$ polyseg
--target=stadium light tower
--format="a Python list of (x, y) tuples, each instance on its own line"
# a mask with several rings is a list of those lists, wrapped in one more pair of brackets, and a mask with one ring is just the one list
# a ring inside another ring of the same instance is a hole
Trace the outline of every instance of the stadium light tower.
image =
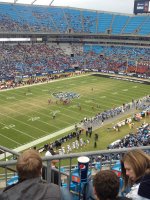
[[(33, 4), (38, 0), (32, 0), (34, 1), (30, 4)], [(51, 6), (54, 0), (52, 0), (50, 4), (48, 5)], [(17, 1), (18, 0), (16, 0), (16, 1)]]
[(34, 4), (36, 1), (37, 0), (35, 0), (30, 4)]
[(48, 5), (51, 6), (54, 1), (55, 0), (52, 0), (50, 4)]

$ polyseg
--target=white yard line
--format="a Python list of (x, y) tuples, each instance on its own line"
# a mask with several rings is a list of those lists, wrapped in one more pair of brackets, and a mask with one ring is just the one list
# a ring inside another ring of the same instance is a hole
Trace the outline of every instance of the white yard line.
[[(2, 114), (1, 112), (0, 115), (7, 117), (13, 120), (18, 122), (27, 126), (29, 126), (36, 129), (41, 131), (45, 133), (45, 134), (48, 133), (43, 130), (33, 126), (24, 122), (10, 116)], [(30, 138), (30, 135), (29, 136)]]
[[(7, 138), (7, 140), (13, 141), (11, 142), (21, 145), (23, 144), (19, 143), (12, 139), (3, 134), (0, 134), (2, 137)], [(7, 125), (5, 124), (0, 122), (0, 124), (4, 125), (5, 126)]]
[[(74, 119), (76, 118), (74, 118), (69, 115), (67, 115), (63, 113), (61, 113), (61, 114), (70, 118)], [(47, 116), (49, 119), (51, 116), (40, 113), (36, 111), (33, 111), (43, 115)], [(67, 124), (67, 125), (71, 125), (71, 124), (65, 121), (63, 121), (59, 119), (58, 120)], [(34, 105), (36, 104), (31, 103), (25, 101), (27, 104), (35, 106)], [(47, 110), (47, 109), (42, 106), (38, 105), (39, 109), (40, 108)], [(16, 96), (21, 96), (22, 98), (22, 95), (16, 94)], [(54, 106), (58, 109), (58, 104), (57, 106), (53, 105)], [(67, 110), (69, 109), (63, 108), (63, 110)], [(16, 105), (12, 103), (11, 103), (11, 105)], [(52, 110), (49, 108), (50, 111), (54, 111)], [(71, 112), (76, 112), (74, 111), (68, 111)], [(21, 100), (16, 100), (19, 101), (23, 101)], [(3, 95), (1, 94), (0, 94), (1, 96)], [(3, 100), (2, 100), (2, 101), (6, 102)], [(32, 99), (32, 98), (31, 97), (31, 99)], [(39, 101), (38, 100), (38, 102), (39, 102)], [(65, 107), (65, 106), (64, 105), (64, 107)], [(61, 107), (61, 109), (62, 109), (62, 108)], [(56, 128), (57, 128), (57, 127), (56, 126)], [(37, 105), (36, 105), (36, 106), (37, 106)]]
[[(44, 137), (38, 139), (26, 144), (21, 146), (14, 149), (13, 150), (17, 152), (20, 152), (24, 150), (32, 147), (36, 145), (46, 141), (50, 139), (60, 135), (69, 131), (72, 131), (74, 129), (74, 125), (70, 126), (66, 128), (50, 134)], [(0, 160), (5, 158), (5, 155), (3, 154), (0, 155)], [(6, 153), (6, 157), (7, 157), (11, 155), (10, 153)]]
[[(9, 108), (7, 105), (7, 109), (11, 110), (15, 113), (17, 113), (28, 118), (29, 118), (33, 117), (25, 114), (21, 114), (23, 113), (17, 111), (12, 108), (10, 108), (10, 106), (14, 106), (19, 104), (14, 103), (10, 103), (12, 104), (9, 104)], [(32, 110), (32, 112), (37, 113), (39, 114), (37, 115), (42, 115), (49, 118), (52, 116), (48, 115), (47, 115), (34, 110)], [(55, 127), (55, 128), (59, 129), (60, 128), (54, 125), (51, 125), (48, 123), (41, 120), (37, 120), (40, 121), (42, 123), (46, 124), (46, 125)], [(31, 111), (31, 109), (25, 108), (22, 106), (17, 106), (23, 108), (22, 111), (25, 109)], [(24, 102), (27, 103), (29, 105), (33, 105), (34, 107), (35, 104)], [(39, 106), (37, 107), (44, 108), (40, 106)], [(2, 101), (6, 102), (7, 101), (1, 100)], [(70, 124), (66, 122), (66, 124), (69, 124), (70, 126)], [(31, 125), (33, 128), (35, 127)]]

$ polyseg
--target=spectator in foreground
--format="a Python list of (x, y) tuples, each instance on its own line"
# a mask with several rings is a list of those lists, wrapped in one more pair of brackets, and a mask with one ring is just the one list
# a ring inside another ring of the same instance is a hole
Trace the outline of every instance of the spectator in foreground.
[(109, 170), (101, 170), (103, 171), (99, 171), (94, 177), (93, 180), (93, 184), (95, 195), (97, 196), (98, 200), (127, 200), (130, 198), (122, 197), (118, 197), (119, 189), (120, 182), (118, 177), (117, 176), (113, 171)]
[(131, 188), (130, 192), (126, 195), (126, 196), (135, 200), (146, 200), (150, 199), (150, 156), (141, 150), (139, 149), (134, 149), (129, 151), (123, 156), (123, 157), (121, 161), (122, 175), (124, 182), (124, 190)]
[(68, 200), (72, 199), (70, 193), (66, 189), (66, 191), (62, 188), (52, 183), (49, 184), (44, 181), (41, 179), (42, 167), (42, 160), (38, 152), (32, 149), (23, 152), (19, 157), (17, 161), (17, 165), (16, 166), (19, 178), (19, 180), (17, 183), (5, 188), (0, 194), (0, 199), (3, 200), (49, 200), (53, 199), (58, 200)]

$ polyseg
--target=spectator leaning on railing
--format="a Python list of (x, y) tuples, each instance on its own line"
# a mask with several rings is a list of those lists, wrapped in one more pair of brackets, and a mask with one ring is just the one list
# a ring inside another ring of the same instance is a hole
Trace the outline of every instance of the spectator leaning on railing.
[(16, 166), (19, 178), (19, 180), (17, 183), (7, 187), (2, 191), (0, 191), (0, 200), (52, 200), (71, 200), (72, 196), (70, 195), (69, 191), (65, 190), (65, 188), (62, 188), (54, 184), (50, 183), (49, 184), (42, 180), (41, 176), (42, 170), (42, 160), (39, 154), (36, 150), (26, 150), (26, 151), (22, 153), (19, 157), (17, 162), (17, 166)]

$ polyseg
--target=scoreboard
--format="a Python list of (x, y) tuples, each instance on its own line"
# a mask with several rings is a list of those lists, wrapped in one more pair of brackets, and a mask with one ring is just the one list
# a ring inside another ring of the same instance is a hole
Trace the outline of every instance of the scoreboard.
[(134, 5), (134, 14), (143, 13), (150, 13), (150, 0), (135, 0)]

